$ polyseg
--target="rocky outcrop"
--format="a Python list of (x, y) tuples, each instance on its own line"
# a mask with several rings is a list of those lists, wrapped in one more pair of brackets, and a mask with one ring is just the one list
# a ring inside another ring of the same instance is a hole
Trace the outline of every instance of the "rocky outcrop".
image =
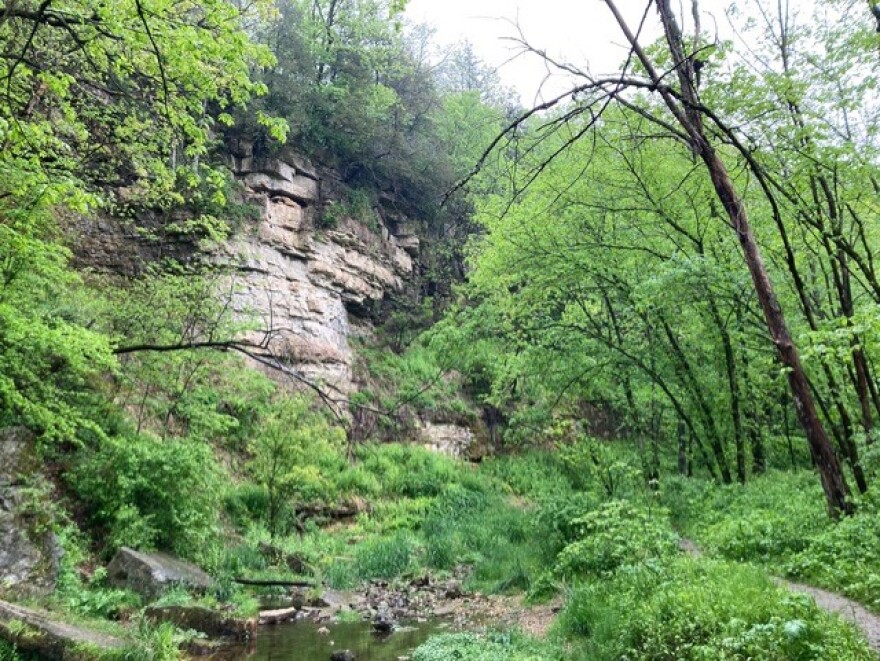
[(144, 617), (155, 623), (170, 622), (180, 629), (197, 631), (212, 637), (227, 637), (239, 640), (249, 640), (255, 637), (257, 622), (256, 618), (240, 618), (232, 617), (225, 613), (202, 606), (196, 605), (179, 605), (157, 606), (148, 606), (144, 611)]
[(123, 647), (125, 643), (121, 639), (60, 621), (54, 614), (42, 610), (24, 607), (0, 601), (0, 637), (15, 646), (17, 650), (35, 655), (38, 659), (61, 660), (75, 659), (80, 660), (105, 658), (111, 653)]
[(204, 592), (214, 587), (213, 579), (199, 568), (192, 564), (162, 553), (142, 553), (123, 546), (116, 554), (107, 568), (107, 580), (113, 586), (132, 590), (148, 599), (155, 598), (176, 585), (197, 592)]
[(39, 477), (39, 465), (34, 453), (34, 436), (24, 427), (13, 427), (0, 430), (0, 593), (12, 597), (30, 597), (50, 593), (54, 588), (61, 552), (57, 539), (52, 533), (44, 529), (27, 510), (26, 503), (30, 483)]
[[(262, 331), (270, 331), (268, 342), (272, 354), (283, 359), (308, 378), (330, 387), (345, 396), (353, 389), (351, 338), (372, 331), (368, 311), (390, 293), (402, 290), (413, 271), (413, 257), (419, 250), (418, 238), (411, 224), (376, 207), (372, 227), (351, 217), (333, 196), (340, 196), (341, 185), (332, 171), (321, 170), (288, 149), (273, 158), (254, 158), (246, 145), (235, 160), (236, 173), (247, 189), (247, 195), (261, 210), (256, 226), (242, 232), (220, 249), (216, 259), (233, 267), (235, 281), (233, 306), (238, 316), (257, 320)], [(335, 203), (342, 209), (327, 227), (316, 227), (323, 210)], [(264, 333), (254, 333), (251, 340), (264, 341)]]
[(456, 458), (470, 458), (473, 450), (476, 446), (476, 436), (469, 427), (458, 424), (437, 423), (429, 421), (419, 423), (419, 429), (425, 447), (430, 450)]

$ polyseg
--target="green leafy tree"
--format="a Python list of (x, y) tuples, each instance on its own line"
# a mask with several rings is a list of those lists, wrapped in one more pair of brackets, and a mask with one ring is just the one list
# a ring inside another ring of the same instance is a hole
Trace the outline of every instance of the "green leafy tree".
[(328, 497), (330, 486), (327, 476), (323, 474), (322, 460), (333, 463), (341, 454), (345, 441), (344, 430), (329, 425), (321, 415), (312, 411), (309, 401), (302, 397), (288, 397), (274, 402), (261, 426), (257, 431), (250, 447), (252, 457), (247, 465), (257, 483), (266, 490), (266, 523), (270, 533), (274, 537), (282, 532), (282, 515), (292, 499), (315, 500)]

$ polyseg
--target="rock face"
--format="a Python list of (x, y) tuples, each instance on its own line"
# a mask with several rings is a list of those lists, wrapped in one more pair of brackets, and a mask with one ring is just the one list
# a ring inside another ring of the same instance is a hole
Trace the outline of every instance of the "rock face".
[[(346, 395), (353, 389), (351, 337), (371, 332), (367, 311), (391, 292), (401, 291), (413, 271), (413, 258), (420, 246), (411, 223), (391, 216), (377, 207), (373, 211), (373, 228), (349, 217), (344, 207), (326, 228), (315, 227), (324, 207), (338, 203), (341, 185), (333, 172), (319, 169), (287, 149), (276, 158), (254, 158), (246, 145), (234, 162), (236, 173), (247, 189), (249, 198), (260, 207), (261, 220), (222, 247), (215, 259), (232, 266), (235, 273), (233, 308), (240, 317), (258, 320), (262, 330), (272, 330), (267, 342), (273, 355), (284, 359), (304, 376)], [(261, 343), (267, 336), (256, 332), (251, 339)]]
[(115, 637), (58, 621), (53, 615), (45, 611), (20, 606), (0, 601), (0, 637), (11, 643), (20, 651), (33, 654), (40, 659), (94, 659), (101, 658), (123, 647), (123, 641)]
[(226, 614), (206, 607), (195, 605), (170, 605), (168, 606), (149, 606), (144, 611), (145, 617), (154, 622), (170, 622), (179, 628), (186, 630), (190, 629), (204, 633), (211, 637), (229, 637), (241, 640), (249, 640), (255, 637), (256, 632), (257, 620), (230, 617)]
[(0, 430), (0, 594), (16, 597), (35, 596), (51, 592), (54, 588), (61, 553), (54, 535), (38, 530), (35, 522), (27, 514), (24, 507), (26, 483), (22, 480), (27, 476), (36, 475), (39, 467), (34, 454), (34, 436), (21, 426)]
[(468, 458), (471, 450), (475, 443), (475, 435), (471, 429), (462, 425), (430, 422), (422, 422), (419, 427), (425, 447), (436, 452), (457, 458)]
[(171, 587), (180, 586), (191, 590), (203, 592), (213, 588), (213, 580), (203, 571), (194, 565), (165, 554), (157, 553), (142, 553), (123, 546), (116, 554), (106, 569), (108, 581), (113, 586), (130, 589), (149, 599), (156, 598)]

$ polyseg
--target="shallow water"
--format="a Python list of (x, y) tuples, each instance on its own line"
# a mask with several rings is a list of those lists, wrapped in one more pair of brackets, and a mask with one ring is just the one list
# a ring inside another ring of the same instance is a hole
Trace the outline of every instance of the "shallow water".
[(324, 625), (330, 630), (329, 636), (317, 633), (320, 626), (307, 622), (302, 622), (260, 627), (257, 635), (255, 651), (245, 657), (251, 661), (329, 661), (332, 652), (348, 649), (353, 652), (357, 661), (395, 661), (402, 656), (407, 656), (430, 636), (447, 626), (441, 621), (435, 620), (403, 627), (388, 636), (378, 636), (373, 633), (371, 624), (367, 622), (341, 623)]

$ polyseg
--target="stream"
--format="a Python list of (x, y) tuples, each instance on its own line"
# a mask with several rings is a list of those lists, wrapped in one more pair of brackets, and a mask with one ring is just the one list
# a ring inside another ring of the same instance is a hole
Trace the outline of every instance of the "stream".
[(334, 651), (350, 650), (358, 661), (396, 661), (401, 657), (409, 656), (415, 648), (424, 642), (433, 634), (448, 626), (447, 622), (437, 619), (421, 623), (414, 623), (408, 626), (402, 626), (392, 634), (385, 636), (374, 635), (370, 622), (329, 623), (324, 625), (331, 633), (323, 634), (318, 632), (321, 625), (309, 622), (301, 622), (259, 627), (255, 649), (249, 654), (239, 657), (251, 661), (328, 661)]

